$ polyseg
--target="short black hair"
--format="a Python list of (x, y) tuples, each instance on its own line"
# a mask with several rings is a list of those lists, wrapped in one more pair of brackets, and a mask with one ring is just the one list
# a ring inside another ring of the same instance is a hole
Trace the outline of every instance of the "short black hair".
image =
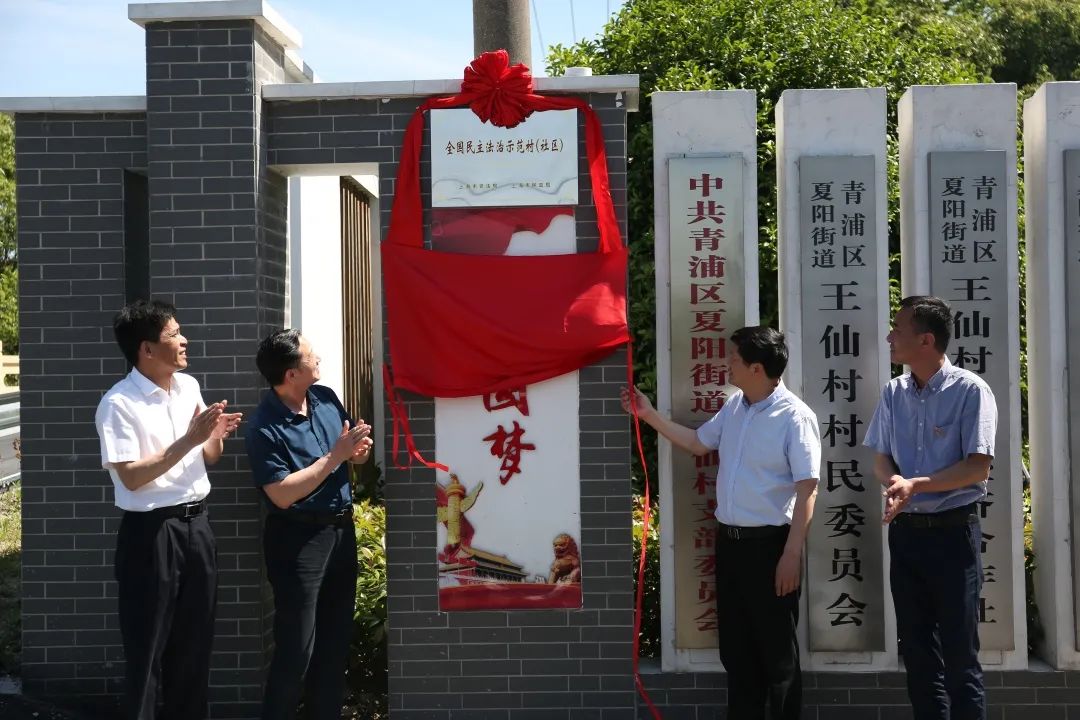
[(760, 363), (769, 379), (779, 379), (786, 368), (789, 356), (783, 333), (769, 326), (748, 326), (736, 330), (731, 337), (731, 341), (735, 345), (740, 356), (746, 364)]
[(917, 332), (933, 334), (935, 339), (935, 348), (942, 354), (946, 353), (952, 334), (953, 315), (951, 307), (945, 300), (934, 296), (909, 296), (902, 299), (900, 303), (900, 309), (912, 308), (912, 324)]
[(294, 329), (282, 329), (270, 333), (260, 344), (256, 357), (256, 364), (260, 372), (272, 387), (283, 383), (287, 370), (297, 368), (301, 362), (302, 356), (300, 349), (300, 332)]
[(176, 318), (176, 308), (171, 304), (163, 301), (138, 299), (124, 306), (115, 316), (113, 322), (114, 336), (124, 356), (133, 367), (137, 365), (140, 344), (144, 341), (159, 342), (162, 331), (171, 319)]

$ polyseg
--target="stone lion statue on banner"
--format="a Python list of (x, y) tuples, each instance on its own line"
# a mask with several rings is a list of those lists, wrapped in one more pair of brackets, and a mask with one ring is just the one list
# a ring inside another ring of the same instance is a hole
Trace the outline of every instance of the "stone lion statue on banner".
[(553, 541), (553, 548), (555, 559), (550, 568), (548, 583), (553, 584), (576, 584), (581, 582), (581, 564), (579, 550), (576, 542), (570, 535), (563, 533), (556, 536)]

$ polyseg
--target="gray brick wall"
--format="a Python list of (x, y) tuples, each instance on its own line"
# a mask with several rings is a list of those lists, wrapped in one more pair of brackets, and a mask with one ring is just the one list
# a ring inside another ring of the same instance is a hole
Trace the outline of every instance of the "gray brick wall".
[(109, 695), (118, 691), (118, 664), (122, 659), (116, 619), (112, 566), (117, 515), (111, 503), (111, 483), (102, 470), (93, 419), (98, 399), (126, 369), (112, 338), (111, 317), (124, 300), (123, 176), (125, 168), (145, 168), (145, 122), (142, 113), (85, 115), (25, 114), (16, 117), (16, 166), (20, 292), (21, 413), (23, 498), (22, 577), (23, 675), (26, 691), (42, 697), (77, 697), (88, 705), (109, 704)]
[[(284, 319), (286, 185), (284, 179), (266, 169), (266, 146), (259, 86), (284, 81), (283, 50), (251, 21), (154, 23), (147, 26), (147, 103), (151, 289), (154, 296), (168, 298), (177, 305), (181, 324), (190, 342), (191, 372), (200, 380), (206, 401), (227, 399), (231, 405), (251, 412), (265, 386), (253, 363), (258, 341), (272, 328), (281, 328)], [(270, 645), (269, 598), (261, 551), (261, 505), (252, 485), (241, 438), (227, 440), (226, 454), (212, 472), (211, 516), (219, 548), (219, 593), (211, 687), (212, 717), (256, 717), (262, 694), (262, 680)]]
[[(435, 508), (432, 471), (420, 468), (404, 471), (387, 468), (389, 584), (391, 619), (390, 676), (392, 714), (397, 718), (545, 718), (633, 718), (634, 694), (631, 673), (632, 622), (631, 541), (628, 425), (618, 406), (618, 391), (626, 378), (625, 355), (618, 353), (581, 371), (581, 548), (583, 563), (583, 609), (505, 612), (438, 613)], [(615, 108), (612, 96), (592, 96), (587, 99), (597, 108), (605, 125), (613, 190), (619, 194), (625, 187), (625, 110)], [(434, 455), (434, 402), (427, 398), (410, 396), (407, 406), (419, 449), (428, 456)], [(579, 250), (596, 248), (595, 213), (580, 206), (576, 214)], [(579, 169), (581, 206), (591, 205), (589, 176), (583, 161)], [(615, 208), (625, 231), (625, 202)], [(421, 169), (425, 181), (431, 168), (424, 162)], [(584, 158), (583, 127), (580, 152)], [(390, 216), (384, 211), (384, 228)]]
[[(398, 471), (388, 462), (386, 483), (390, 632), (390, 705), (393, 717), (444, 720), (452, 718), (633, 718), (634, 698), (630, 660), (632, 644), (631, 509), (629, 474), (630, 440), (627, 422), (618, 405), (618, 392), (626, 377), (625, 356), (620, 352), (581, 372), (581, 506), (584, 608), (580, 611), (479, 612), (446, 614), (438, 613), (434, 473), (424, 469)], [(269, 164), (379, 163), (380, 196), (392, 198), (403, 131), (418, 103), (417, 99), (274, 102), (270, 108)], [(611, 95), (588, 95), (603, 123), (617, 213), (625, 233), (626, 114)], [(582, 126), (580, 130), (580, 206), (576, 213), (579, 250), (595, 249), (597, 238)], [(418, 447), (430, 457), (434, 443), (434, 405), (433, 400), (409, 395), (406, 403)], [(421, 161), (423, 203), (428, 206), (429, 153), (426, 149)], [(380, 220), (386, 237), (391, 203), (384, 201)], [(389, 429), (384, 427), (384, 447), (390, 448)]]
[[(288, 182), (286, 178), (267, 169), (267, 154), (269, 150), (269, 119), (264, 102), (260, 101), (255, 104), (257, 114), (259, 171), (256, 180), (259, 195), (256, 200), (258, 240), (256, 247), (256, 277), (258, 338), (264, 337), (273, 330), (284, 327), (287, 258)], [(256, 26), (255, 47), (255, 75), (257, 84), (285, 82), (283, 49)], [(273, 637), (273, 594), (269, 583), (263, 577), (259, 590), (262, 626), (259, 635), (263, 651), (261, 671), (265, 673), (272, 657)], [(254, 347), (249, 356), (249, 365), (253, 366)], [(259, 387), (264, 386), (264, 380), (258, 378)], [(264, 567), (260, 556), (260, 568)]]
[[(804, 676), (804, 720), (914, 720), (907, 700), (905, 673), (899, 672), (844, 673), (840, 672), (806, 672)], [(1080, 672), (1030, 670), (1026, 671), (989, 671), (985, 673), (988, 702), (987, 720), (1071, 720), (1080, 717)], [(725, 717), (727, 682), (724, 674), (688, 673), (645, 673), (643, 679), (653, 701), (662, 712), (664, 720), (719, 720)], [(637, 717), (641, 720), (652, 720), (646, 708), (640, 708)]]

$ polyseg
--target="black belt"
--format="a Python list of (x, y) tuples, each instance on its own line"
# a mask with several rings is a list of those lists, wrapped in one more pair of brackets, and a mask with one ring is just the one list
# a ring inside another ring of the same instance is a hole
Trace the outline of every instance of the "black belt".
[(271, 516), (308, 524), (324, 525), (326, 526), (351, 524), (353, 511), (350, 507), (337, 513), (329, 512), (295, 511), (292, 510), (276, 513)]
[(774, 526), (770, 525), (762, 526), (753, 526), (745, 527), (733, 526), (718, 522), (718, 536), (732, 540), (747, 540), (768, 538), (776, 536), (788, 531), (790, 525)]
[(914, 528), (938, 528), (962, 526), (978, 520), (978, 512), (976, 502), (967, 505), (937, 513), (924, 513), (900, 512), (892, 521), (892, 525)]
[(207, 503), (205, 498), (199, 501), (172, 506), (163, 507), (148, 511), (147, 515), (152, 515), (157, 517), (189, 519), (193, 518), (203, 513), (206, 509)]

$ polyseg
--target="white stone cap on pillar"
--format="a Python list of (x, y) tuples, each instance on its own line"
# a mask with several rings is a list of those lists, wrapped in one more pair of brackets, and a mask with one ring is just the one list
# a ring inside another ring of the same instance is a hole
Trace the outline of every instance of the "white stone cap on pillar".
[(89, 114), (98, 113), (125, 113), (146, 112), (146, 97), (142, 95), (134, 96), (88, 96), (0, 97), (0, 114), (60, 113)]
[(143, 27), (152, 22), (167, 22), (213, 20), (252, 20), (273, 39), (283, 47), (285, 55), (285, 69), (290, 79), (302, 83), (315, 81), (314, 72), (301, 58), (297, 51), (302, 47), (302, 38), (299, 32), (288, 23), (265, 0), (209, 0), (198, 2), (134, 3), (128, 5), (128, 18)]
[(167, 22), (213, 20), (252, 20), (285, 49), (299, 49), (302, 45), (302, 38), (299, 32), (288, 23), (264, 0), (210, 0), (201, 2), (134, 3), (128, 5), (128, 18), (143, 27), (152, 22)]
[[(433, 79), (428, 80), (373, 81), (357, 82), (267, 84), (262, 87), (262, 99), (270, 101), (289, 101), (355, 99), (376, 99), (456, 94), (460, 91), (461, 79)], [(534, 89), (540, 93), (564, 94), (593, 93), (608, 93), (623, 94), (627, 112), (637, 112), (639, 102), (639, 76), (635, 74), (571, 77), (544, 77), (534, 78)]]

